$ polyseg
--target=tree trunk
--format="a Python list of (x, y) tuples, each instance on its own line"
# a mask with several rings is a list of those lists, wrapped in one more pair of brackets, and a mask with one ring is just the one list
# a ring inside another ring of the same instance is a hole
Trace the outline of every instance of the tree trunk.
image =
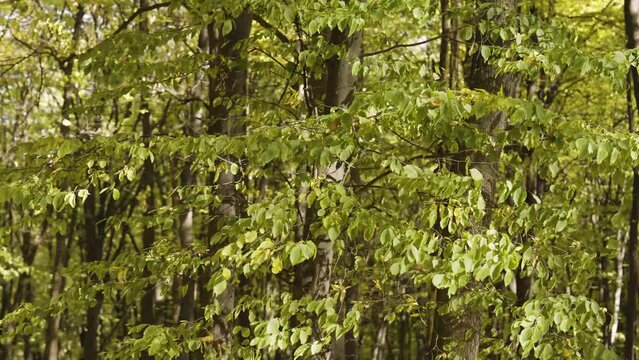
[[(142, 296), (140, 304), (140, 321), (144, 324), (152, 324), (156, 323), (155, 305), (156, 290), (155, 283), (149, 279), (152, 275), (146, 265), (143, 272), (143, 277), (150, 280)], [(153, 213), (155, 209), (155, 169), (154, 164), (150, 158), (146, 158), (144, 163), (141, 181), (142, 188), (146, 190), (145, 205), (145, 211), (147, 219), (153, 217)], [(142, 95), (139, 116), (142, 127), (142, 133), (144, 145), (148, 148), (153, 131), (153, 126), (151, 122), (151, 114), (148, 102), (143, 93)], [(155, 228), (152, 223), (147, 223), (143, 229), (142, 238), (143, 251), (147, 251), (151, 249), (155, 242)], [(139, 30), (143, 33), (148, 33), (148, 20), (144, 17), (139, 26)], [(152, 358), (147, 351), (143, 351), (141, 355), (141, 359), (148, 360)], [(140, 8), (144, 8), (148, 6), (148, 0), (140, 0)]]
[[(65, 285), (65, 279), (60, 272), (60, 268), (68, 267), (68, 245), (73, 237), (77, 215), (77, 209), (74, 209), (71, 222), (67, 227), (66, 234), (56, 233), (56, 248), (53, 264), (53, 273), (50, 297), (53, 301), (63, 293)], [(60, 330), (60, 325), (62, 316), (55, 308), (56, 313), (47, 315), (47, 321), (44, 358), (46, 360), (58, 360), (60, 350), (58, 333)]]
[(618, 236), (618, 241), (619, 247), (617, 257), (615, 262), (616, 266), (616, 272), (615, 289), (611, 319), (609, 334), (610, 338), (608, 342), (611, 346), (615, 344), (618, 330), (619, 316), (621, 305), (621, 297), (624, 283), (623, 282), (623, 269), (627, 240), (627, 233), (620, 230)]
[[(639, 168), (635, 167), (633, 170), (633, 180), (632, 205), (629, 222), (629, 234), (627, 252), (628, 271), (629, 273), (627, 287), (627, 300), (625, 312), (625, 360), (635, 360), (634, 345), (637, 316), (637, 282), (638, 278), (637, 271), (637, 242), (638, 232), (637, 225), (639, 218)], [(624, 9), (625, 27), (627, 38), (627, 48), (632, 49), (637, 48), (639, 44), (639, 0), (624, 0)], [(635, 100), (635, 105), (639, 107), (639, 75), (636, 67), (631, 66), (630, 71), (632, 83), (627, 86), (632, 86)], [(630, 105), (628, 113), (628, 128), (630, 133), (635, 133), (634, 110)]]
[[(453, 346), (454, 354), (464, 360), (475, 360), (479, 353), (480, 337), (483, 329), (480, 312), (470, 308), (465, 308), (455, 316), (448, 314), (437, 320), (437, 327), (438, 333), (434, 336), (448, 342)], [(484, 90), (490, 93), (497, 93), (501, 91), (507, 96), (515, 96), (518, 83), (516, 77), (510, 74), (499, 74), (484, 58), (479, 50), (466, 58), (465, 75), (466, 83), (471, 90)], [(500, 154), (498, 149), (494, 149), (488, 154), (476, 152), (471, 155), (469, 167), (473, 167), (480, 171), (483, 176), (482, 189), (482, 195), (486, 203), (486, 212), (481, 224), (476, 224), (485, 227), (489, 226), (491, 217), (491, 210), (495, 205), (494, 199), (497, 180), (499, 176), (498, 170), (491, 164), (499, 161)], [(498, 111), (477, 119), (477, 123), (484, 132), (490, 136), (495, 136), (497, 131), (505, 129), (507, 122), (506, 114)], [(505, 10), (505, 14), (492, 21), (503, 22), (507, 12), (515, 12), (515, 0), (486, 0), (480, 2), (489, 5), (499, 5)], [(499, 45), (476, 29), (473, 41), (475, 46), (484, 45)], [(473, 286), (472, 281), (465, 289), (460, 289), (460, 293), (471, 290)]]
[[(92, 185), (88, 187), (89, 193), (84, 203), (84, 241), (86, 257), (86, 262), (97, 262), (102, 260), (103, 246), (103, 238), (99, 236), (97, 231), (96, 198), (96, 188)], [(103, 300), (103, 294), (99, 291), (95, 296), (96, 303), (87, 310), (87, 314), (86, 327), (83, 332), (83, 347), (85, 359), (98, 359), (98, 343), (99, 345), (98, 335), (100, 322), (99, 318)], [(90, 284), (95, 283), (99, 280), (95, 274), (90, 274), (88, 280)]]
[[(352, 73), (352, 63), (362, 55), (362, 32), (358, 31), (348, 36), (349, 29), (340, 30), (335, 28), (331, 30), (329, 42), (334, 45), (341, 45), (347, 50), (343, 56), (335, 56), (326, 61), (326, 87), (324, 92), (325, 98), (324, 114), (329, 114), (332, 108), (345, 108), (352, 102), (355, 90), (355, 78)], [(333, 243), (327, 238), (318, 239), (317, 248), (317, 254), (314, 264), (313, 286), (311, 291), (314, 298), (324, 298), (329, 296), (331, 280), (331, 269), (333, 261)], [(325, 169), (319, 170), (339, 183), (346, 177), (345, 165), (336, 163)], [(357, 342), (353, 334), (345, 334), (349, 346), (344, 345), (343, 353), (351, 358), (357, 358)], [(312, 359), (331, 359), (331, 349), (329, 345), (324, 352), (316, 355)], [(328, 125), (334, 132), (341, 124), (333, 123)], [(345, 352), (348, 348), (349, 353)]]
[[(246, 52), (241, 45), (249, 37), (252, 24), (252, 15), (245, 9), (233, 22), (232, 30), (224, 36), (209, 25), (209, 51), (213, 52), (216, 48), (222, 62), (229, 62), (229, 67), (220, 63), (215, 64), (221, 68), (217, 79), (209, 78), (209, 95), (210, 117), (207, 129), (208, 134), (222, 134), (233, 136), (244, 134), (246, 130), (242, 117), (247, 114), (242, 106), (240, 113), (230, 113), (229, 108), (237, 111), (238, 105), (247, 93), (248, 71), (245, 60)], [(230, 170), (222, 171), (216, 182), (211, 174), (208, 185), (217, 186), (217, 191), (223, 201), (219, 207), (211, 209), (212, 220), (209, 226), (209, 239), (220, 230), (224, 222), (235, 219), (244, 212), (245, 206), (244, 200), (235, 188), (236, 184), (241, 178), (242, 160), (228, 157), (224, 160), (240, 165), (240, 171), (234, 175)], [(235, 306), (235, 299), (240, 293), (242, 286), (236, 288), (229, 284), (225, 292), (218, 296), (221, 308), (221, 314), (216, 318), (213, 332), (220, 349), (227, 354), (233, 334), (233, 321), (227, 322), (226, 318), (232, 314)], [(240, 277), (240, 284), (247, 280)], [(239, 315), (240, 320), (245, 316)], [(217, 37), (212, 34), (217, 33)]]
[(440, 0), (441, 26), (441, 36), (439, 60), (439, 74), (441, 83), (444, 88), (449, 85), (449, 43), (451, 22), (448, 16), (449, 0)]
[[(449, 67), (448, 76), (449, 84), (449, 88), (454, 90), (458, 89), (459, 85), (459, 81), (458, 77), (459, 71), (459, 46), (460, 42), (459, 33), (459, 18), (460, 17), (456, 16), (450, 19), (451, 24), (450, 35), (450, 40), (451, 45)], [(453, 0), (452, 2), (453, 8), (458, 9), (460, 6), (460, 0)]]

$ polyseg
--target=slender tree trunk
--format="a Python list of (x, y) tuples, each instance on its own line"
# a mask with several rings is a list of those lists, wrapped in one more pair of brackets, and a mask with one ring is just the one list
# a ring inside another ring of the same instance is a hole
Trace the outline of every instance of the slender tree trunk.
[[(23, 273), (19, 275), (17, 289), (14, 300), (14, 309), (24, 303), (33, 303), (33, 288), (32, 279), (30, 273)], [(43, 234), (35, 239), (33, 237), (33, 233), (29, 230), (22, 232), (22, 243), (21, 249), (23, 260), (26, 266), (31, 267), (33, 266), (38, 247)], [(33, 355), (31, 345), (31, 338), (26, 334), (23, 338), (23, 359), (28, 360), (32, 359)]]
[[(60, 268), (68, 267), (68, 246), (73, 236), (76, 223), (77, 213), (77, 209), (74, 209), (71, 222), (67, 227), (66, 234), (56, 233), (56, 248), (53, 264), (53, 271), (52, 284), (50, 294), (52, 300), (58, 298), (63, 293), (65, 285), (65, 278), (61, 275)], [(46, 360), (58, 360), (60, 350), (58, 333), (60, 330), (60, 325), (62, 318), (62, 314), (55, 309), (56, 313), (47, 315), (47, 321), (44, 358)]]
[[(50, 295), (52, 299), (59, 297), (63, 291), (65, 282), (64, 278), (57, 269), (65, 262), (67, 257), (66, 252), (66, 239), (62, 234), (58, 233), (56, 236), (56, 252), (54, 262), (54, 271)], [(44, 358), (48, 360), (57, 360), (59, 353), (58, 333), (61, 319), (61, 315), (57, 313), (56, 314), (47, 316), (47, 322)]]
[[(634, 345), (637, 316), (637, 282), (638, 278), (637, 271), (637, 242), (638, 232), (637, 225), (639, 218), (639, 168), (635, 167), (633, 170), (633, 180), (632, 205), (629, 222), (630, 227), (627, 248), (627, 259), (629, 276), (627, 286), (627, 300), (625, 312), (625, 360), (635, 360)], [(638, 48), (639, 43), (639, 0), (624, 0), (624, 9), (625, 27), (627, 38), (627, 48), (632, 49)], [(639, 75), (636, 67), (631, 66), (630, 71), (632, 83), (627, 85), (632, 87), (635, 100), (635, 105), (639, 107)], [(635, 133), (634, 110), (630, 104), (628, 114), (628, 128), (630, 133)]]
[[(145, 201), (147, 217), (152, 217), (155, 209), (155, 170), (153, 162), (148, 158), (144, 162), (143, 172), (141, 180), (143, 188), (147, 190)], [(142, 297), (140, 305), (141, 315), (141, 323), (146, 324), (155, 324), (155, 294), (156, 290), (154, 282), (150, 282), (146, 287)], [(144, 143), (148, 146), (152, 132), (151, 117), (147, 102), (143, 100), (140, 114), (143, 131)], [(152, 224), (148, 224), (143, 228), (142, 238), (143, 250), (147, 251), (152, 248), (155, 242), (155, 229)], [(152, 275), (147, 266), (145, 266), (143, 277), (148, 278)], [(151, 359), (151, 357), (144, 351), (141, 359)]]
[[(458, 89), (459, 85), (459, 46), (460, 42), (459, 35), (459, 17), (455, 16), (450, 19), (451, 24), (450, 35), (450, 40), (451, 46), (448, 76), (449, 84), (449, 88), (454, 90)], [(452, 0), (452, 5), (453, 9), (458, 9), (460, 6), (460, 0)]]
[[(525, 183), (527, 195), (525, 200), (528, 205), (531, 206), (536, 203), (535, 197), (533, 195), (541, 196), (542, 194), (538, 193), (539, 188), (537, 184), (539, 179), (538, 175), (537, 166), (532, 158), (531, 153), (528, 149), (525, 149), (526, 153), (521, 156), (528, 161)], [(516, 284), (517, 306), (521, 307), (531, 297), (532, 287), (532, 275), (524, 274), (520, 266), (516, 274)], [(523, 235), (522, 242), (528, 246), (533, 235), (531, 232)]]
[[(74, 63), (73, 59), (69, 59), (61, 65), (62, 70), (66, 77), (63, 89), (63, 103), (61, 108), (62, 120), (60, 124), (60, 129), (63, 137), (68, 137), (70, 130), (70, 126), (64, 120), (70, 121), (71, 108), (73, 104), (73, 99), (71, 91), (73, 86), (71, 76), (73, 71)], [(78, 44), (83, 31), (85, 9), (83, 5), (79, 5), (78, 10), (74, 18), (74, 25), (72, 37), (72, 47), (76, 47)], [(76, 115), (76, 122), (79, 120)]]
[(609, 335), (610, 333), (610, 338), (608, 342), (611, 346), (615, 344), (618, 330), (619, 316), (621, 305), (621, 297), (624, 285), (623, 278), (624, 271), (623, 269), (627, 240), (627, 232), (619, 230), (618, 239), (619, 247), (617, 257), (615, 262), (616, 266), (616, 272), (615, 289), (611, 319)]
[[(178, 320), (192, 323), (195, 319), (195, 296), (196, 280), (193, 275), (183, 276), (180, 280), (180, 285), (186, 285), (187, 289), (185, 294), (180, 298), (178, 309)], [(188, 208), (185, 213), (180, 215), (179, 236), (180, 246), (184, 248), (189, 248), (192, 244), (194, 240), (193, 227), (194, 217), (194, 212), (192, 208)], [(199, 133), (201, 122), (205, 115), (205, 108), (198, 104), (196, 108), (191, 110), (192, 116), (184, 126), (184, 132), (185, 136), (195, 136)], [(180, 185), (186, 189), (196, 183), (196, 178), (191, 169), (192, 163), (192, 159), (188, 157), (184, 164), (180, 177)], [(195, 95), (199, 98), (204, 98), (205, 94), (205, 87), (204, 80), (206, 77), (204, 72), (198, 72), (195, 77)], [(208, 31), (205, 27), (201, 32), (199, 37), (198, 44), (199, 49), (204, 53), (208, 53)], [(190, 358), (187, 352), (180, 355), (180, 360), (186, 360)], [(199, 354), (191, 357), (196, 359)]]
[[(144, 163), (141, 181), (142, 188), (146, 190), (145, 205), (146, 218), (151, 218), (155, 209), (155, 169), (154, 164), (150, 158), (146, 158)], [(140, 321), (144, 324), (152, 324), (156, 323), (155, 299), (156, 295), (156, 288), (154, 282), (150, 282), (146, 287), (141, 299), (140, 306)], [(139, 116), (142, 127), (143, 144), (148, 148), (153, 131), (153, 126), (151, 122), (151, 112), (145, 94), (142, 94)], [(142, 235), (142, 240), (143, 250), (147, 251), (151, 249), (155, 242), (155, 227), (150, 223), (145, 225)], [(148, 20), (144, 17), (139, 26), (139, 30), (143, 33), (148, 33)], [(143, 274), (144, 278), (150, 278), (152, 274), (146, 265)], [(140, 356), (144, 360), (153, 358), (144, 350)], [(148, 0), (140, 0), (140, 8), (144, 8), (148, 6)]]
[[(103, 246), (103, 238), (99, 236), (97, 231), (96, 198), (96, 188), (92, 185), (88, 187), (89, 193), (84, 203), (84, 241), (86, 257), (86, 262), (97, 262), (102, 260)], [(98, 359), (98, 346), (99, 342), (98, 338), (100, 321), (99, 317), (101, 311), (103, 300), (103, 293), (97, 292), (95, 296), (96, 303), (87, 310), (87, 314), (86, 327), (83, 332), (83, 347), (85, 359)], [(91, 274), (89, 277), (89, 283), (95, 283), (99, 280), (95, 274)]]
[[(600, 258), (600, 266), (599, 270), (600, 274), (600, 291), (601, 301), (602, 305), (612, 313), (609, 309), (610, 309), (610, 282), (607, 274), (609, 265), (608, 264), (608, 260), (606, 255), (600, 252), (596, 255)], [(612, 318), (609, 316), (605, 316), (604, 320), (601, 327), (602, 335), (602, 343), (606, 346), (610, 346), (611, 335), (610, 337), (611, 322)], [(602, 246), (604, 250), (606, 247), (607, 242), (608, 241), (604, 240)]]
[(449, 43), (451, 22), (448, 15), (449, 0), (440, 0), (441, 26), (441, 36), (439, 60), (439, 67), (440, 81), (443, 87), (449, 86)]
[(379, 324), (376, 335), (374, 348), (372, 354), (372, 360), (382, 360), (386, 358), (386, 349), (387, 343), (386, 345), (387, 331), (387, 323), (382, 318), (381, 324)]
[[(353, 331), (349, 331), (345, 334), (344, 345), (345, 360), (358, 360), (358, 339), (355, 335)], [(351, 283), (349, 288), (346, 291), (345, 297), (346, 309), (347, 312), (352, 309), (353, 302), (357, 300), (359, 295), (358, 290), (358, 283)]]

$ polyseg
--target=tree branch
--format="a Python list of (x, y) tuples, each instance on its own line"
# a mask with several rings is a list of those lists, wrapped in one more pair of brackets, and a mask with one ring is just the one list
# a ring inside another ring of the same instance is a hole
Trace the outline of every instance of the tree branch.
[(362, 57), (367, 57), (377, 55), (391, 51), (395, 49), (400, 48), (410, 47), (422, 45), (439, 39), (443, 36), (436, 36), (426, 40), (414, 43), (404, 44), (397, 44), (388, 48), (368, 53), (366, 53), (362, 54)]
[(170, 1), (139, 8), (124, 21), (116, 30), (111, 36), (114, 36), (123, 31), (127, 28), (130, 23), (134, 21), (137, 17), (146, 12), (154, 10), (160, 8), (164, 7), (168, 7), (171, 3)]
[(278, 39), (285, 43), (287, 43), (291, 41), (278, 29), (269, 23), (263, 18), (257, 14), (253, 14), (253, 20), (254, 20), (264, 28), (273, 32)]

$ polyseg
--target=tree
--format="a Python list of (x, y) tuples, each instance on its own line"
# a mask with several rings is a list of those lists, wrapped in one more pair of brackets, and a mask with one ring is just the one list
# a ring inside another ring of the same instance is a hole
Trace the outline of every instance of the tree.
[(635, 22), (634, 2), (500, 0), (472, 1), (264, 1), (39, 1), (0, 3), (0, 203), (0, 359), (242, 358), (247, 359), (581, 358), (594, 359), (635, 358), (638, 146), (632, 98), (637, 89)]

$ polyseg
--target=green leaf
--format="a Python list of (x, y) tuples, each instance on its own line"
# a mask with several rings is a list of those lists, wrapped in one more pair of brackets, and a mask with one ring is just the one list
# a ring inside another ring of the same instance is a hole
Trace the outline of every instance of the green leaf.
[(230, 33), (232, 29), (233, 25), (231, 20), (225, 20), (222, 27), (222, 35), (226, 35)]
[(524, 189), (520, 187), (518, 187), (513, 193), (512, 195), (514, 204), (517, 206), (521, 206), (524, 202), (526, 197), (526, 193)]
[(565, 229), (567, 225), (567, 221), (563, 219), (561, 219), (557, 221), (555, 229), (556, 232), (560, 232), (564, 230)]
[(86, 189), (82, 189), (78, 191), (78, 196), (81, 200), (82, 203), (84, 203), (84, 202), (89, 195), (89, 191)]
[(619, 154), (619, 151), (616, 147), (612, 149), (610, 156), (610, 165), (614, 165), (618, 158)]
[(554, 355), (552, 345), (550, 344), (544, 344), (540, 346), (542, 346), (542, 350), (540, 352), (539, 358), (542, 360), (548, 360), (552, 359)]
[(67, 203), (73, 208), (75, 208), (76, 204), (76, 195), (74, 192), (70, 192), (65, 195), (64, 200)]
[(477, 181), (481, 181), (483, 180), (483, 176), (481, 172), (477, 169), (475, 168), (471, 168), (469, 171), (471, 176), (473, 180)]
[(216, 295), (218, 296), (224, 292), (227, 286), (227, 281), (222, 279), (217, 283), (214, 286), (213, 290), (215, 294)]
[(465, 26), (461, 31), (461, 36), (462, 40), (467, 41), (471, 40), (473, 35), (473, 28), (470, 26)]
[(421, 176), (422, 172), (422, 170), (418, 167), (414, 165), (406, 165), (405, 167), (404, 165), (404, 170), (408, 178), (417, 178)]
[(504, 278), (504, 285), (507, 286), (508, 286), (513, 282), (514, 278), (514, 273), (510, 269), (506, 269), (506, 272)]
[(272, 318), (267, 324), (266, 329), (266, 333), (269, 334), (273, 334), (278, 332), (279, 328), (279, 319), (277, 318)]
[(491, 49), (489, 46), (483, 45), (482, 45), (480, 50), (482, 57), (486, 60), (488, 60), (491, 54)]
[(394, 262), (390, 267), (390, 271), (392, 275), (398, 275), (400, 272), (400, 263), (398, 262)]
[(281, 272), (283, 270), (283, 266), (282, 261), (279, 257), (277, 257), (273, 259), (271, 266), (271, 270), (273, 274), (277, 274)]
[(596, 160), (597, 164), (601, 164), (608, 157), (610, 150), (610, 145), (606, 143), (603, 143), (598, 146), (598, 148)]
[(336, 227), (331, 227), (330, 229), (329, 227), (328, 235), (331, 241), (334, 241), (339, 237), (340, 233), (339, 229)]
[(61, 158), (76, 151), (82, 144), (80, 140), (76, 139), (72, 138), (74, 139), (65, 139), (58, 150), (57, 154), (59, 158)]
[(289, 256), (290, 262), (291, 260), (292, 265), (296, 265), (304, 261), (301, 248), (298, 246), (294, 246), (291, 250)]
[(118, 200), (120, 197), (120, 191), (118, 189), (114, 188), (112, 192), (112, 196), (113, 200)]
[(525, 352), (527, 348), (529, 351), (533, 344), (531, 344), (531, 338), (533, 333), (533, 329), (531, 328), (524, 328), (518, 337), (519, 342), (524, 350)]
[(316, 341), (311, 345), (311, 354), (314, 355), (318, 354), (321, 350), (322, 349), (322, 345), (320, 342)]

